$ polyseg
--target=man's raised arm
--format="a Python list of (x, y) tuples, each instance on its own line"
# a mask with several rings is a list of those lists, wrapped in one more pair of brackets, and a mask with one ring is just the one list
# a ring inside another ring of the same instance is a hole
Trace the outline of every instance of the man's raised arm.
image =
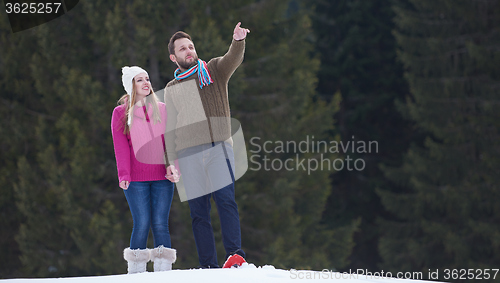
[(250, 30), (245, 28), (240, 27), (242, 22), (238, 22), (238, 23), (235, 27), (233, 34), (233, 40), (231, 45), (227, 53), (222, 57), (220, 59), (217, 65), (217, 69), (222, 75), (226, 75), (228, 79), (240, 64), (243, 60), (245, 48), (245, 39)]

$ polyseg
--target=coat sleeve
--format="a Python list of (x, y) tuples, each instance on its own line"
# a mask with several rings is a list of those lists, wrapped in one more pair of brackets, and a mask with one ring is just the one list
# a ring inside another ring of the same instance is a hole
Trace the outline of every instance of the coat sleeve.
[(224, 56), (215, 59), (218, 59), (216, 65), (217, 71), (220, 76), (218, 79), (227, 80), (231, 77), (234, 72), (242, 62), (244, 58), (245, 46), (245, 40), (237, 41), (233, 39), (228, 51)]
[(131, 182), (131, 170), (130, 145), (127, 136), (123, 132), (123, 124), (122, 120), (125, 114), (125, 108), (120, 106), (119, 106), (114, 109), (112, 116), (111, 122), (111, 126), (114, 148), (116, 162), (119, 182), (123, 181), (127, 181)]

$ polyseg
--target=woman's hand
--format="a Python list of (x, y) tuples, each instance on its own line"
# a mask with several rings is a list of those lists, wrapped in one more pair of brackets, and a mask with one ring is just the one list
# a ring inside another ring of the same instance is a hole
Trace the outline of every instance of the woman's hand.
[(124, 180), (119, 183), (119, 187), (123, 189), (123, 190), (127, 190), (129, 186), (129, 181)]

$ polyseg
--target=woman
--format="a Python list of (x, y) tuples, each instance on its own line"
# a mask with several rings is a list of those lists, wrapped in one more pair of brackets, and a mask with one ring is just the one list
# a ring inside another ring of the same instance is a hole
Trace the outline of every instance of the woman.
[[(163, 160), (162, 133), (164, 132), (167, 115), (164, 104), (159, 101), (152, 88), (149, 79), (148, 73), (140, 67), (122, 67), (122, 82), (127, 94), (122, 96), (113, 112), (111, 125), (119, 182), (119, 187), (123, 189), (132, 214), (133, 226), (129, 247), (124, 250), (124, 257), (128, 264), (128, 274), (146, 272), (146, 265), (149, 260), (154, 261), (154, 272), (171, 270), (172, 266), (176, 259), (176, 250), (171, 248), (171, 241), (168, 226), (168, 220), (174, 189), (171, 176), (167, 179), (165, 166)], [(150, 226), (152, 229), (155, 248), (150, 250), (146, 247)]]

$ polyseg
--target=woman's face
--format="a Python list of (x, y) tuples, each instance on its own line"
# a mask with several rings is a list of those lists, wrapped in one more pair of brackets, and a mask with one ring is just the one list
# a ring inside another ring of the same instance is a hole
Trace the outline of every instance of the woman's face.
[(150, 94), (151, 90), (151, 85), (149, 79), (149, 78), (146, 73), (140, 73), (134, 77), (135, 86), (136, 94), (136, 101), (143, 99), (145, 97)]

